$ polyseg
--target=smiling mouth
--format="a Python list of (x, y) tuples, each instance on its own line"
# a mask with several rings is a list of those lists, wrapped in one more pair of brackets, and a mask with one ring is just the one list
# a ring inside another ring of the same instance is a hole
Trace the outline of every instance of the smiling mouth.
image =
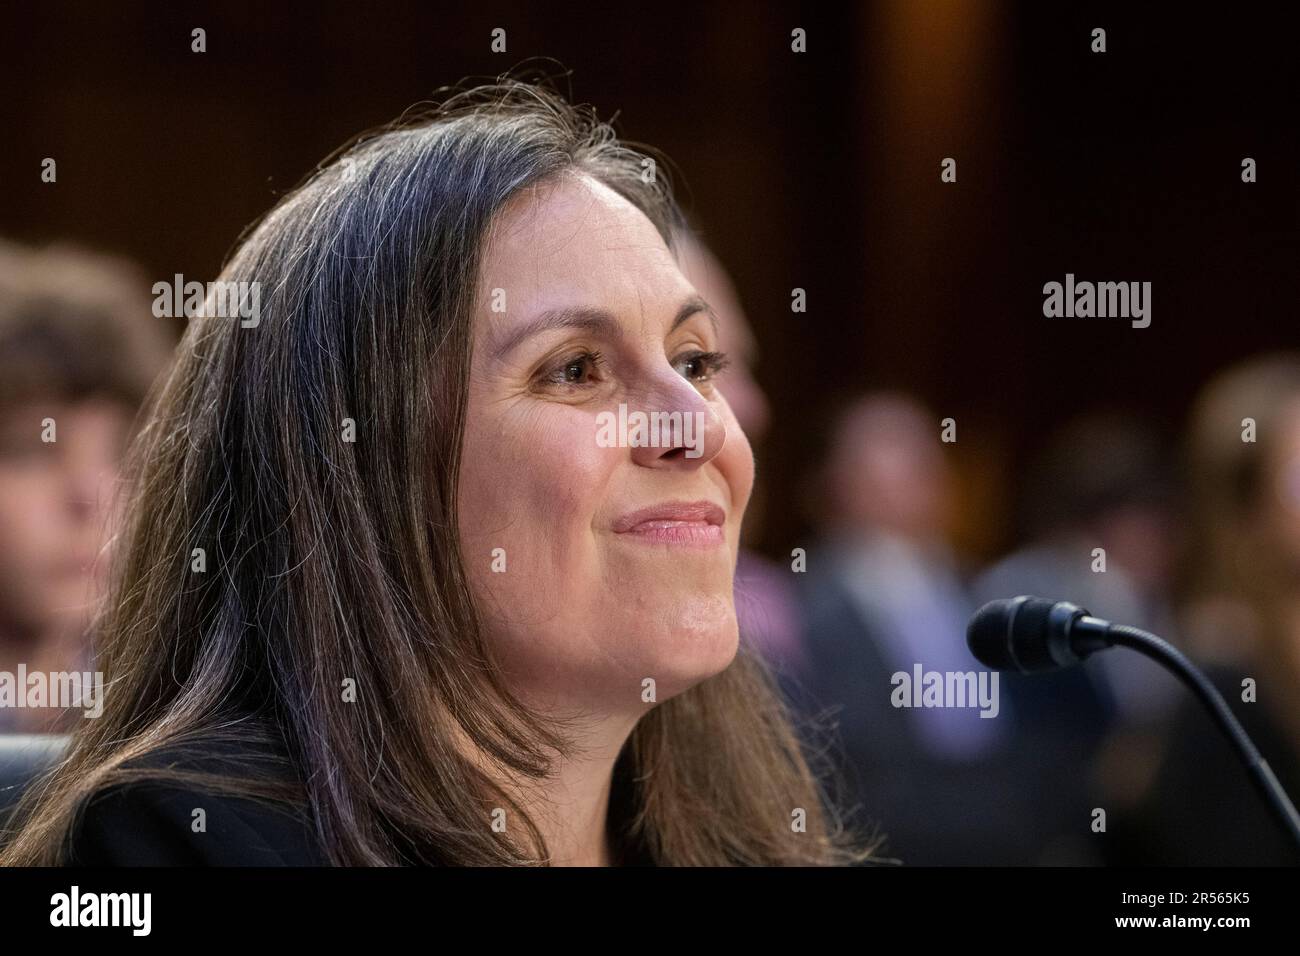
[(643, 509), (625, 515), (614, 524), (613, 529), (619, 538), (643, 543), (698, 548), (715, 548), (725, 541), (724, 528), (725, 514), (719, 506), (707, 501), (691, 502), (674, 502)]

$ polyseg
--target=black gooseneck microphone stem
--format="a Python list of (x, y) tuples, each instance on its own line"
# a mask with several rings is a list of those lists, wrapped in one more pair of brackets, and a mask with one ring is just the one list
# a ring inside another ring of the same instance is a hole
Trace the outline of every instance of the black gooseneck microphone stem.
[(1300, 815), (1276, 777), (1218, 691), (1203, 674), (1178, 650), (1158, 636), (1128, 625), (1110, 625), (1107, 635), (1113, 644), (1129, 648), (1166, 665), (1179, 676), (1206, 706), (1221, 729), (1239, 752), (1249, 771), (1253, 783), (1273, 811), (1277, 820), (1290, 834), (1296, 845), (1300, 848)]

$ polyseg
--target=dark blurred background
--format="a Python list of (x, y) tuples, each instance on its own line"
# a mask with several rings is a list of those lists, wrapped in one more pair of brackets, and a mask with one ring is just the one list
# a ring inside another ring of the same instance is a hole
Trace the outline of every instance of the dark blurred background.
[[(1006, 474), (1013, 474), (1054, 422), (1107, 399), (1176, 425), (1200, 381), (1229, 359), (1294, 341), (1300, 186), (1294, 174), (1300, 112), (1293, 16), (1286, 8), (1240, 5), (1199, 16), (1177, 5), (894, 1), (856, 4), (666, 3), (626, 8), (610, 3), (312, 4), (290, 10), (266, 3), (155, 5), (14, 4), (4, 12), (0, 233), (29, 242), (71, 238), (139, 260), (150, 275), (214, 278), (239, 233), (337, 146), (465, 77), (496, 74), (531, 56), (552, 57), (570, 71), (573, 95), (612, 116), (624, 136), (660, 147), (677, 165), (683, 201), (735, 281), (760, 343), (758, 374), (773, 411), (763, 466), (768, 485), (761, 546), (783, 554), (807, 528), (795, 501), (800, 464), (816, 447), (818, 427), (808, 415), (841, 390), (871, 385), (904, 385), (959, 421), (958, 462), (968, 500), (958, 533), (964, 546), (988, 556), (1010, 541)], [(1154, 323), (1140, 332), (1120, 322), (1044, 320), (1041, 285), (1070, 271), (1080, 278), (1152, 280)], [(1247, 187), (1238, 178), (1242, 156), (1257, 159), (1260, 181)], [(58, 185), (41, 183), (39, 161), (58, 159)], [(940, 184), (939, 162), (958, 159), (958, 183)], [(1090, 30), (1108, 29), (1107, 53), (1090, 53)], [(808, 312), (790, 313), (791, 288), (807, 289)], [(207, 30), (207, 53), (190, 53), (190, 29)], [(508, 52), (490, 53), (491, 29), (506, 28)], [(791, 53), (792, 28), (807, 30), (808, 53)]]

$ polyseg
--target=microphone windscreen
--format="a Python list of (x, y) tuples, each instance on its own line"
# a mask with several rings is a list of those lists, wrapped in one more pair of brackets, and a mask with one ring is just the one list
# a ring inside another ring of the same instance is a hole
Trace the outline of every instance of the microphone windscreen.
[(989, 602), (973, 615), (968, 625), (967, 642), (972, 655), (987, 667), (998, 670), (1032, 671), (1057, 667), (1048, 651), (1048, 622), (1054, 603), (1044, 599), (1023, 596), (1012, 599), (1000, 599)]
[(1010, 624), (1013, 618), (1012, 599), (999, 599), (987, 603), (972, 616), (968, 624), (967, 643), (972, 655), (984, 666), (997, 670), (1015, 667), (1010, 651)]

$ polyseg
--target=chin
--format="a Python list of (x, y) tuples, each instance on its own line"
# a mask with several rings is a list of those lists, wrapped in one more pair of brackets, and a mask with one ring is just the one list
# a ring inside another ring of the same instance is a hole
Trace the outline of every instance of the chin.
[(691, 620), (685, 615), (667, 619), (671, 622), (659, 632), (647, 636), (652, 653), (646, 655), (640, 667), (647, 677), (655, 677), (657, 702), (661, 702), (725, 670), (734, 661), (739, 645), (739, 633), (734, 611), (728, 602), (726, 618), (705, 622), (699, 619)]
[[(662, 702), (725, 670), (734, 661), (739, 645), (739, 631), (733, 601), (707, 592), (687, 599), (678, 594), (658, 600), (643, 599), (588, 610), (542, 632), (511, 627), (509, 635), (488, 636), (497, 647), (507, 680), (528, 700), (549, 710), (638, 711)], [(647, 677), (655, 682), (655, 701), (642, 700)]]

